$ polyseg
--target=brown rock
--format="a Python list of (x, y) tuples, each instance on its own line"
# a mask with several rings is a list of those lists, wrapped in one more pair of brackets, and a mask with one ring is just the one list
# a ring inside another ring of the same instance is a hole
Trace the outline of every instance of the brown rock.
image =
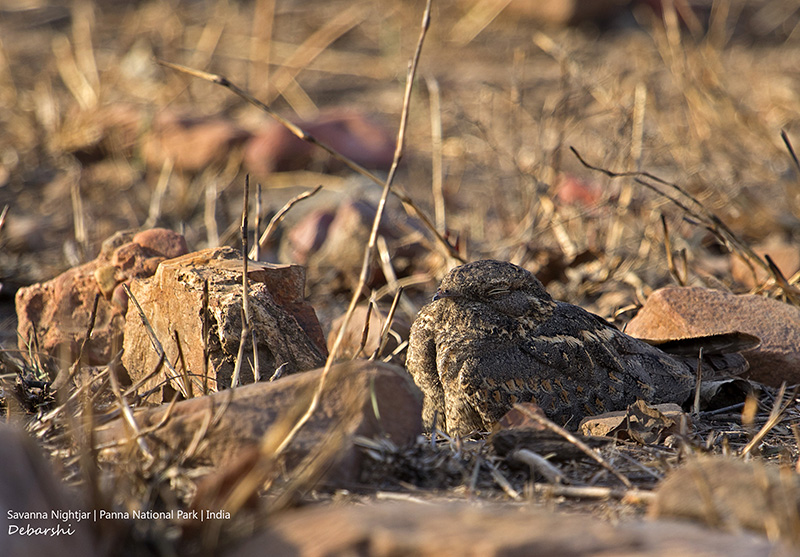
[[(356, 307), (350, 320), (339, 350), (339, 359), (354, 359), (361, 346), (364, 327), (367, 317), (368, 305), (361, 305)], [(369, 328), (367, 338), (361, 354), (368, 357), (378, 349), (382, 330), (388, 314), (373, 306), (369, 322)], [(387, 344), (381, 355), (387, 355), (397, 348), (401, 341), (408, 338), (410, 325), (395, 314), (389, 333)], [(345, 316), (341, 315), (333, 321), (328, 339), (328, 349), (331, 349)]]
[(772, 544), (763, 537), (727, 534), (698, 526), (665, 521), (651, 522), (632, 520), (611, 524), (592, 516), (550, 513), (532, 506), (505, 505), (494, 503), (471, 504), (464, 502), (432, 503), (400, 502), (378, 502), (355, 506), (316, 506), (282, 514), (273, 520), (269, 529), (223, 554), (227, 557), (247, 557), (263, 554), (265, 547), (275, 556), (303, 555), (307, 557), (361, 555), (376, 557), (415, 555), (423, 557), (498, 555), (562, 555), (569, 556), (612, 555), (623, 557), (690, 555), (711, 555), (745, 557), (795, 554), (791, 548)]
[(554, 25), (568, 25), (586, 21), (592, 21), (601, 22), (609, 19), (621, 11), (623, 7), (630, 3), (630, 0), (563, 0), (556, 2), (549, 0), (512, 0), (505, 9), (505, 15), (533, 20), (542, 23)]
[[(213, 391), (230, 386), (240, 342), (242, 323), (242, 299), (241, 295), (242, 263), (239, 252), (230, 248), (213, 248), (162, 262), (152, 279), (131, 281), (131, 291), (143, 309), (170, 362), (178, 362), (178, 348), (174, 336), (178, 333), (186, 367), (192, 375), (195, 394), (202, 392), (203, 348), (203, 280), (208, 279), (210, 324), (209, 367), (208, 386)], [(304, 270), (299, 266), (250, 263), (248, 270), (251, 319), (258, 348), (260, 378), (267, 379), (283, 364), (285, 374), (311, 369), (322, 364), (327, 354), (323, 335), (313, 309), (304, 299)], [(152, 372), (158, 362), (158, 357), (135, 306), (129, 305), (125, 328), (123, 363), (134, 381)], [(253, 347), (248, 338), (240, 380), (243, 384), (254, 380), (252, 368)], [(146, 388), (158, 386), (164, 377), (155, 377), (146, 383)]]
[[(294, 226), (285, 237), (280, 249), (281, 260), (307, 264), (309, 279), (316, 283), (328, 285), (333, 290), (355, 286), (361, 270), (365, 246), (368, 240), (377, 207), (369, 200), (344, 198), (334, 207), (322, 208), (311, 213)], [(422, 249), (419, 240), (417, 222), (406, 217), (402, 212), (386, 211), (377, 231), (386, 240), (393, 268), (398, 277), (409, 275), (414, 263), (428, 250)], [(371, 266), (367, 286), (376, 287), (384, 283), (383, 273), (376, 255)]]
[(688, 461), (685, 465), (671, 473), (658, 487), (655, 500), (650, 510), (651, 516), (690, 519), (733, 531), (745, 528), (769, 535), (773, 539), (781, 538), (796, 544), (800, 542), (800, 481), (793, 469), (781, 469), (769, 463), (751, 461), (747, 462), (734, 458), (717, 456), (700, 458)]
[[(2, 554), (11, 556), (34, 555), (101, 555), (94, 546), (89, 525), (91, 513), (83, 509), (90, 514), (81, 520), (61, 520), (52, 515), (53, 510), (68, 513), (82, 511), (76, 504), (75, 494), (68, 494), (65, 488), (56, 478), (34, 442), (20, 429), (0, 422), (0, 446), (2, 450), (3, 472), (0, 476), (0, 507), (2, 514), (0, 521), (3, 533)], [(59, 529), (60, 534), (55, 534), (54, 529)], [(43, 512), (42, 518), (36, 515)]]
[(189, 117), (170, 111), (164, 111), (155, 118), (151, 129), (143, 140), (142, 153), (148, 165), (160, 169), (168, 159), (172, 160), (176, 169), (195, 173), (213, 164), (224, 164), (234, 148), (249, 138), (249, 133), (237, 127), (233, 122), (221, 117)]
[[(316, 120), (309, 122), (297, 122), (300, 127), (318, 140), (359, 164), (367, 168), (388, 170), (392, 162), (395, 148), (394, 136), (367, 115), (355, 109), (335, 109), (323, 114)], [(321, 161), (326, 169), (337, 166), (323, 150), (298, 138), (282, 125), (270, 122), (263, 127), (248, 143), (245, 150), (245, 166), (249, 171), (261, 176), (278, 171), (306, 169), (316, 161)]]
[(155, 228), (140, 232), (133, 236), (132, 242), (162, 255), (168, 259), (174, 258), (188, 253), (188, 248), (186, 240), (184, 236), (170, 230), (161, 228)]
[[(403, 368), (380, 363), (361, 361), (337, 365), (331, 368), (319, 406), (291, 444), (286, 454), (286, 466), (292, 466), (311, 451), (322, 450), (326, 442), (335, 441), (342, 445), (337, 451), (337, 464), (328, 476), (328, 481), (340, 483), (358, 481), (362, 454), (351, 442), (356, 435), (370, 438), (386, 436), (398, 446), (412, 442), (421, 431), (421, 395)], [(161, 427), (143, 438), (152, 451), (167, 451), (173, 457), (199, 441), (194, 438), (211, 416), (220, 417), (211, 422), (193, 458), (222, 469), (239, 462), (238, 457), (262, 442), (266, 434), (293, 425), (306, 409), (321, 377), (322, 368), (268, 382), (256, 383), (177, 403), (171, 411), (166, 406), (137, 412), (135, 418), (141, 429), (157, 424), (168, 410), (171, 418)], [(96, 437), (98, 444), (125, 438), (129, 433), (123, 420), (117, 420), (98, 431)]]
[[(786, 279), (790, 279), (800, 268), (800, 250), (797, 245), (774, 242), (769, 244), (754, 247), (753, 251), (762, 258), (768, 254)], [(735, 255), (730, 255), (730, 271), (734, 280), (749, 288), (760, 286), (767, 282), (772, 277), (762, 268), (755, 265), (753, 270), (739, 257)], [(752, 271), (755, 270), (755, 278)]]
[(777, 386), (783, 381), (793, 384), (800, 382), (800, 309), (776, 300), (754, 295), (736, 295), (726, 292), (696, 287), (685, 288), (667, 287), (653, 292), (643, 307), (625, 329), (628, 334), (640, 338), (657, 340), (682, 338), (738, 331), (756, 336), (762, 340), (758, 348), (743, 353), (750, 365), (747, 377), (768, 384)]
[[(35, 330), (40, 351), (47, 355), (64, 360), (67, 364), (76, 358), (88, 327), (95, 296), (101, 293), (94, 272), (104, 263), (96, 260), (70, 270), (45, 283), (38, 283), (19, 289), (15, 298), (18, 322), (19, 348), (26, 354)], [(121, 335), (124, 322), (124, 315), (119, 308), (100, 296), (93, 334), (84, 351), (85, 361), (92, 366), (108, 363), (121, 346)]]
[[(101, 252), (95, 260), (69, 270), (50, 281), (19, 289), (16, 296), (16, 306), (18, 319), (19, 347), (26, 352), (35, 328), (40, 350), (47, 355), (71, 361), (76, 358), (88, 327), (95, 296), (101, 294), (93, 335), (84, 352), (86, 364), (97, 365), (108, 363), (121, 347), (126, 297), (116, 294), (120, 283), (134, 277), (145, 277), (153, 274), (158, 264), (165, 259), (165, 254), (185, 253), (185, 239), (180, 235), (165, 229), (154, 229), (137, 234), (129, 231), (115, 234), (104, 242)], [(150, 248), (131, 241), (134, 237), (142, 239)], [(160, 244), (153, 238), (161, 238)]]

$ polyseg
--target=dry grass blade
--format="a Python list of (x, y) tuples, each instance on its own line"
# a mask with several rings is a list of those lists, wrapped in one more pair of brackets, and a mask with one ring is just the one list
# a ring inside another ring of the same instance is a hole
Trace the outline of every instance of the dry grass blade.
[(0, 232), (3, 230), (6, 220), (7, 215), (9, 210), (9, 206), (7, 203), (0, 214)]
[(614, 499), (623, 500), (628, 503), (649, 504), (655, 499), (655, 494), (651, 492), (634, 488), (625, 490), (599, 486), (569, 486), (538, 483), (534, 485), (534, 493), (550, 496), (568, 497), (586, 499)]
[(552, 464), (546, 459), (540, 455), (528, 449), (519, 449), (510, 454), (510, 458), (527, 464), (532, 469), (544, 476), (547, 481), (553, 484), (557, 484), (565, 482), (570, 483), (561, 470)]
[[(241, 220), (242, 264), (242, 327), (238, 352), (231, 380), (231, 389), (238, 386), (242, 366), (244, 362), (244, 348), (248, 337), (251, 337), (251, 329), (249, 305), (248, 264), (248, 222), (249, 200), (249, 174), (245, 178), (242, 215)], [(254, 343), (253, 348), (255, 353), (256, 347)], [(257, 375), (257, 368), (253, 373)]]
[[(233, 83), (224, 76), (210, 73), (165, 61), (158, 60), (159, 64), (183, 73), (223, 86), (253, 105), (264, 111), (300, 139), (308, 142), (324, 150), (335, 159), (361, 175), (381, 186), (384, 182), (380, 178), (354, 161), (338, 152), (306, 132), (301, 128), (278, 114), (267, 105)], [(415, 216), (419, 218), (435, 239), (437, 245), (445, 256), (464, 262), (464, 258), (447, 242), (427, 216), (408, 195), (396, 188), (392, 193), (400, 199), (405, 207), (413, 212)]]
[(271, 236), (274, 232), (277, 226), (283, 219), (288, 212), (295, 204), (316, 194), (324, 187), (319, 185), (312, 190), (307, 191), (294, 197), (288, 202), (273, 216), (264, 232), (258, 238), (258, 226), (256, 232), (258, 239), (253, 248), (248, 256), (258, 261), (258, 250), (266, 246)]
[(402, 113), (394, 159), (388, 176), (384, 185), (381, 197), (377, 207), (368, 243), (366, 247), (358, 284), (354, 291), (347, 311), (327, 359), (316, 390), (307, 410), (290, 431), (281, 444), (276, 447), (276, 454), (282, 453), (302, 426), (306, 423), (316, 409), (323, 391), (326, 380), (342, 342), (349, 323), (367, 279), (370, 263), (375, 247), (378, 229), (386, 203), (403, 151), (407, 123), (412, 89), (417, 67), (425, 37), (430, 24), (431, 0), (428, 0), (423, 17), (421, 33), (409, 68), (404, 96)]
[(403, 291), (402, 287), (397, 290), (381, 332), (380, 339), (378, 347), (369, 359), (374, 360), (380, 355), (385, 348), (388, 338), (389, 332), (391, 328), (399, 301), (402, 295)]
[(362, 330), (362, 334), (360, 340), (359, 346), (352, 359), (357, 359), (364, 349), (368, 340), (371, 318), (374, 308), (374, 304), (371, 299), (368, 304), (367, 312)]
[(618, 479), (628, 488), (632, 488), (632, 484), (629, 479), (620, 473), (597, 452), (588, 446), (572, 434), (545, 417), (537, 414), (522, 405), (514, 405), (514, 408), (547, 428), (561, 436), (574, 445), (585, 454), (594, 460)]
[(800, 171), (800, 161), (787, 134), (785, 130), (781, 130), (781, 137), (788, 151), (797, 170)]
[[(570, 146), (570, 149), (582, 165), (589, 169), (602, 173), (611, 178), (632, 177), (635, 182), (649, 189), (655, 193), (667, 199), (699, 222), (732, 252), (739, 253), (745, 263), (751, 268), (755, 264), (772, 274), (772, 270), (766, 261), (760, 257), (725, 224), (721, 219), (706, 208), (700, 201), (678, 185), (660, 178), (647, 172), (616, 172), (590, 164), (574, 147)], [(691, 203), (692, 207), (666, 192), (647, 180), (651, 181), (676, 192)]]
[(69, 370), (62, 370), (51, 386), (52, 389), (56, 390), (69, 384), (70, 382), (80, 370), (82, 361), (86, 347), (90, 339), (95, 326), (100, 295), (98, 292), (95, 296), (86, 333), (80, 347), (78, 355), (75, 361)]
[(695, 416), (699, 415), (700, 409), (700, 397), (702, 381), (703, 348), (701, 347), (698, 354), (698, 360), (696, 370), (696, 380), (694, 397), (692, 411)]
[(781, 420), (790, 406), (795, 402), (800, 386), (796, 386), (784, 403), (784, 396), (786, 389), (785, 381), (781, 386), (767, 420), (763, 426), (741, 451), (741, 456), (746, 457), (753, 449), (757, 447), (766, 436)]
[(149, 462), (153, 462), (155, 458), (141, 435), (141, 430), (136, 422), (132, 409), (121, 393), (119, 382), (114, 369), (109, 369), (109, 376), (111, 383), (112, 392), (116, 398), (124, 419), (133, 432), (136, 439), (137, 446)]
[(675, 264), (672, 249), (671, 241), (665, 216), (662, 214), (660, 217), (664, 239), (664, 245), (669, 271), (679, 286), (686, 286), (686, 279), (679, 274)]

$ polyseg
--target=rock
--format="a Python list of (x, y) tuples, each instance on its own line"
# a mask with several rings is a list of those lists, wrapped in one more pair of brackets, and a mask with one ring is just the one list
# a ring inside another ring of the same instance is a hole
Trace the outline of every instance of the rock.
[[(766, 255), (770, 257), (787, 280), (800, 269), (800, 250), (798, 246), (779, 242), (773, 242), (754, 247), (753, 251), (762, 258)], [(755, 276), (748, 265), (739, 256), (730, 255), (730, 271), (734, 280), (749, 288), (754, 288), (762, 285), (768, 281), (772, 276), (759, 266), (754, 266)]]
[(505, 9), (505, 17), (522, 18), (546, 24), (563, 26), (570, 25), (586, 21), (604, 22), (617, 14), (628, 4), (630, 0), (563, 0), (556, 2), (549, 0), (512, 0)]
[(737, 531), (743, 527), (769, 536), (773, 539), (791, 540), (796, 544), (800, 539), (800, 481), (794, 470), (780, 468), (771, 464), (728, 457), (716, 456), (689, 460), (685, 465), (670, 473), (657, 489), (655, 500), (650, 510), (651, 516), (697, 520), (711, 526)]
[[(203, 381), (203, 280), (208, 279), (210, 327), (208, 386), (213, 392), (230, 386), (240, 342), (242, 323), (242, 298), (241, 294), (242, 266), (241, 253), (231, 248), (211, 248), (162, 262), (151, 279), (131, 281), (131, 292), (143, 309), (170, 362), (178, 362), (178, 349), (174, 334), (178, 334), (186, 366), (193, 378), (193, 394), (201, 393)], [(279, 367), (285, 365), (283, 373), (288, 374), (306, 370), (322, 365), (327, 353), (323, 334), (313, 309), (304, 299), (305, 273), (300, 266), (250, 263), (248, 268), (250, 312), (259, 355), (259, 371), (261, 379), (269, 379)], [(130, 304), (125, 323), (123, 363), (134, 381), (139, 380), (154, 370), (159, 358), (136, 308)], [(245, 384), (254, 380), (252, 368), (253, 349), (249, 338), (245, 348), (246, 362), (242, 366), (240, 382)], [(145, 385), (146, 390), (163, 383), (166, 365), (161, 375), (151, 378)]]
[[(346, 157), (367, 168), (388, 170), (392, 163), (395, 146), (395, 138), (387, 129), (379, 125), (369, 116), (355, 109), (335, 109), (324, 113), (314, 121), (296, 123), (305, 131), (320, 141)], [(259, 176), (265, 176), (273, 172), (307, 169), (319, 160), (327, 170), (342, 164), (334, 162), (324, 150), (298, 138), (284, 126), (270, 121), (249, 140), (245, 149), (244, 163), (247, 170)]]
[[(144, 436), (145, 443), (154, 451), (166, 451), (164, 458), (173, 458), (193, 444), (197, 444), (196, 435), (206, 424), (208, 428), (193, 457), (198, 461), (208, 463), (222, 471), (233, 465), (241, 466), (238, 457), (262, 443), (267, 433), (287, 430), (305, 411), (322, 374), (322, 368), (282, 378), (271, 382), (260, 382), (177, 403), (169, 410), (168, 405), (137, 411), (134, 417), (141, 429), (157, 424), (168, 411), (171, 418), (155, 431)], [(386, 437), (399, 446), (412, 442), (422, 432), (421, 415), (421, 395), (403, 368), (386, 364), (360, 361), (332, 366), (318, 409), (300, 431), (287, 450), (285, 466), (292, 467), (313, 450), (324, 451), (326, 442), (338, 443), (336, 463), (328, 473), (327, 481), (341, 485), (357, 482), (362, 458), (361, 450), (352, 443), (355, 435), (369, 438)], [(97, 445), (126, 438), (129, 434), (126, 423), (119, 419), (96, 431)], [(117, 448), (103, 454), (115, 459), (114, 450), (125, 450)], [(216, 419), (208, 425), (208, 420), (212, 415)]]
[(736, 295), (726, 292), (696, 287), (681, 288), (667, 287), (653, 292), (637, 315), (628, 324), (626, 332), (635, 337), (654, 340), (682, 338), (740, 331), (761, 338), (761, 346), (743, 354), (749, 362), (750, 368), (746, 375), (751, 379), (778, 387), (783, 380), (791, 384), (800, 383), (800, 309), (776, 300), (754, 295)]
[(741, 534), (727, 534), (698, 526), (665, 521), (651, 522), (628, 520), (612, 524), (589, 515), (548, 513), (531, 505), (514, 506), (495, 503), (441, 502), (373, 502), (361, 505), (332, 505), (309, 507), (275, 516), (267, 530), (221, 554), (227, 557), (248, 557), (262, 554), (267, 547), (274, 556), (304, 555), (308, 557), (358, 555), (377, 557), (408, 555), (431, 557), (458, 555), (567, 555), (571, 556), (614, 555), (622, 557), (689, 555), (711, 555), (745, 557), (795, 554), (791, 548), (771, 543), (764, 537)]
[(689, 415), (683, 412), (679, 405), (672, 403), (659, 404), (651, 406), (646, 405), (643, 401), (639, 401), (624, 411), (607, 412), (596, 416), (584, 418), (579, 425), (579, 430), (583, 435), (592, 436), (613, 436), (622, 439), (633, 439), (643, 444), (650, 444), (659, 442), (669, 435), (681, 433), (681, 421), (685, 420), (687, 426), (691, 428), (691, 420)]
[[(0, 444), (3, 454), (3, 472), (0, 476), (0, 525), (3, 533), (2, 554), (12, 556), (35, 555), (83, 555), (90, 556), (102, 554), (94, 547), (90, 528), (91, 512), (81, 520), (73, 519), (63, 520), (53, 516), (52, 512), (75, 513), (82, 511), (76, 504), (76, 495), (68, 492), (58, 480), (35, 444), (22, 430), (0, 422)], [(44, 513), (40, 516), (25, 513)]]
[(222, 165), (227, 161), (235, 147), (244, 143), (251, 136), (248, 132), (238, 127), (234, 123), (223, 117), (190, 117), (166, 109), (155, 117), (151, 129), (143, 139), (142, 154), (147, 164), (159, 171), (168, 159), (172, 160), (176, 169), (191, 172), (198, 172), (211, 165)]
[[(365, 247), (368, 241), (376, 209), (372, 202), (362, 198), (343, 198), (336, 206), (320, 208), (312, 212), (295, 225), (285, 236), (280, 249), (281, 260), (307, 264), (310, 281), (320, 284), (324, 284), (333, 290), (355, 288), (361, 269)], [(385, 211), (378, 232), (386, 241), (393, 269), (398, 277), (407, 276), (413, 268), (415, 262), (429, 251), (421, 247), (418, 222), (407, 217), (402, 211)], [(367, 286), (375, 288), (386, 282), (376, 253), (371, 266)], [(316, 225), (316, 233), (311, 237)]]
[[(344, 360), (354, 358), (359, 350), (363, 333), (364, 325), (367, 319), (368, 305), (359, 305), (355, 309), (343, 338), (339, 353), (339, 359)], [(382, 330), (386, 321), (387, 314), (374, 306), (370, 318), (367, 339), (361, 355), (368, 357), (378, 349)], [(387, 344), (382, 353), (383, 357), (393, 352), (403, 339), (408, 339), (410, 325), (395, 313), (389, 333)], [(341, 315), (332, 322), (331, 331), (328, 337), (328, 349), (331, 349), (345, 316)]]
[[(65, 359), (69, 364), (76, 358), (88, 327), (95, 296), (101, 294), (94, 330), (84, 354), (86, 364), (101, 365), (108, 363), (121, 347), (124, 322), (125, 299), (114, 295), (121, 283), (135, 277), (145, 277), (153, 274), (158, 264), (166, 258), (187, 251), (184, 237), (166, 229), (153, 229), (135, 235), (131, 232), (118, 233), (105, 241), (99, 255), (95, 260), (67, 271), (52, 280), (19, 289), (16, 296), (16, 308), (18, 320), (19, 348), (26, 353), (35, 327), (40, 351), (49, 356)], [(146, 246), (133, 242), (134, 237), (146, 242)], [(159, 238), (159, 244), (153, 238)]]

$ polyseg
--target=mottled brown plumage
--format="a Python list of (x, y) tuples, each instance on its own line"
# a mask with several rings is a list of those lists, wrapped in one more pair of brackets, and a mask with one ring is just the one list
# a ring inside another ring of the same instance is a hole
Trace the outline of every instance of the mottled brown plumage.
[(434, 413), (438, 411), (438, 427), (452, 434), (465, 434), (475, 430), (486, 431), (517, 402), (535, 401), (555, 422), (575, 428), (582, 417), (623, 408), (639, 399), (654, 403), (669, 401), (681, 403), (690, 395), (694, 381), (692, 367), (643, 342), (626, 335), (601, 318), (577, 306), (553, 300), (536, 277), (529, 272), (511, 263), (483, 260), (456, 267), (445, 277), (433, 301), (421, 310), (411, 329), (406, 366), (425, 396), (423, 419), (430, 428)]

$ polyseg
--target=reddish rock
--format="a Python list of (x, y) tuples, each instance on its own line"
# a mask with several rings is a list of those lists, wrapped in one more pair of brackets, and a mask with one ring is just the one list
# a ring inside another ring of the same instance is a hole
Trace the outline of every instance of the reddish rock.
[[(94, 330), (85, 352), (85, 362), (91, 365), (101, 365), (109, 362), (121, 347), (124, 322), (125, 298), (114, 295), (120, 283), (134, 277), (152, 276), (158, 264), (165, 259), (164, 253), (130, 242), (134, 235), (131, 231), (116, 234), (104, 242), (101, 252), (95, 260), (67, 271), (50, 281), (19, 289), (16, 296), (16, 306), (20, 349), (26, 353), (35, 327), (40, 350), (46, 354), (71, 362), (76, 358), (88, 327), (95, 296), (101, 294)], [(152, 236), (171, 238), (169, 254), (178, 252), (176, 247), (183, 241), (182, 236), (167, 230), (155, 229), (147, 232)]]
[[(57, 480), (47, 461), (43, 457), (39, 449), (23, 430), (0, 422), (0, 446), (2, 450), (3, 471), (0, 475), (0, 527), (3, 533), (2, 554), (10, 556), (37, 555), (80, 555), (85, 556), (102, 555), (94, 546), (90, 527), (92, 513), (88, 506), (81, 509), (76, 504), (76, 494), (67, 492), (66, 488)], [(89, 516), (82, 519), (63, 520), (53, 516), (52, 511), (63, 513), (87, 512)], [(22, 513), (43, 513), (45, 517), (40, 518)], [(58, 528), (62, 533), (58, 535), (51, 533)]]
[(592, 206), (599, 202), (603, 194), (601, 187), (596, 182), (583, 180), (575, 176), (564, 173), (558, 177), (557, 188), (557, 197), (560, 202), (567, 205), (573, 205), (578, 204), (584, 206)]
[(628, 334), (640, 338), (657, 340), (676, 339), (737, 331), (757, 336), (762, 341), (760, 346), (743, 354), (748, 361), (750, 367), (746, 377), (775, 386), (786, 380), (790, 384), (800, 383), (800, 309), (776, 300), (754, 295), (736, 295), (726, 292), (696, 287), (685, 288), (667, 287), (653, 292), (643, 307), (625, 329)]
[[(316, 283), (325, 285), (333, 290), (341, 288), (353, 288), (356, 284), (361, 270), (364, 254), (364, 247), (368, 241), (376, 209), (375, 205), (364, 199), (353, 199), (345, 198), (334, 207), (324, 207), (315, 210), (301, 220), (284, 236), (280, 249), (281, 258), (286, 261), (306, 264), (308, 271), (309, 279)], [(385, 211), (378, 232), (386, 241), (394, 271), (400, 278), (410, 273), (415, 262), (430, 252), (419, 244), (419, 227), (417, 222), (409, 218), (401, 211)], [(375, 287), (385, 283), (383, 274), (377, 254), (371, 265), (368, 286)]]
[[(230, 386), (240, 342), (242, 323), (242, 262), (240, 253), (230, 248), (212, 248), (162, 262), (152, 279), (131, 281), (131, 291), (143, 309), (170, 362), (178, 362), (178, 347), (173, 335), (179, 334), (184, 360), (193, 378), (193, 394), (202, 393), (203, 351), (203, 280), (208, 279), (210, 327), (208, 387), (213, 391)], [(269, 379), (279, 366), (285, 365), (283, 373), (287, 374), (314, 368), (322, 364), (327, 354), (323, 335), (313, 309), (304, 299), (305, 272), (300, 266), (250, 263), (248, 267), (250, 312), (259, 355), (259, 371), (261, 379)], [(125, 328), (123, 363), (134, 381), (155, 370), (159, 358), (135, 306), (129, 304)], [(253, 349), (249, 338), (245, 350), (246, 363), (242, 366), (240, 383), (252, 382), (254, 378), (252, 368)], [(161, 376), (153, 377), (145, 384), (145, 388), (154, 387), (162, 383), (167, 370), (165, 365)]]
[(215, 164), (224, 164), (235, 147), (245, 142), (250, 136), (248, 132), (236, 126), (233, 122), (221, 117), (190, 117), (166, 110), (155, 117), (151, 128), (143, 140), (142, 153), (148, 165), (159, 170), (168, 159), (172, 160), (176, 169), (191, 172), (196, 172)]
[[(142, 437), (150, 450), (169, 460), (196, 444), (195, 461), (209, 463), (223, 473), (231, 466), (252, 466), (252, 448), (260, 446), (268, 433), (286, 430), (305, 412), (322, 375), (322, 368), (275, 380), (241, 386), (231, 390), (179, 402), (170, 410), (168, 405), (137, 411), (134, 418), (142, 430), (159, 423), (168, 411), (171, 418), (156, 430)], [(339, 443), (326, 478), (329, 483), (348, 485), (358, 481), (363, 452), (353, 444), (354, 437), (387, 438), (400, 447), (411, 442), (422, 432), (421, 415), (421, 395), (404, 369), (386, 364), (361, 361), (336, 365), (331, 369), (318, 407), (284, 453), (284, 465), (290, 468), (311, 452), (325, 450), (325, 443)], [(124, 420), (119, 419), (97, 430), (95, 439), (99, 445), (131, 435)], [(128, 450), (124, 444), (102, 453), (107, 457), (116, 458), (116, 451)], [(198, 445), (197, 432), (208, 425), (203, 442)], [(210, 415), (216, 418), (209, 423)]]
[[(355, 309), (351, 318), (339, 349), (338, 359), (344, 360), (354, 358), (360, 348), (368, 311), (368, 305), (359, 305)], [(382, 330), (386, 321), (387, 313), (376, 307), (373, 307), (369, 322), (369, 329), (365, 345), (360, 355), (367, 358), (378, 349)], [(399, 344), (398, 339), (408, 339), (410, 325), (395, 313), (389, 333), (387, 344), (381, 356), (386, 356), (396, 349)], [(328, 339), (328, 350), (332, 348), (339, 331), (346, 315), (341, 315), (333, 321)]]
[(160, 254), (169, 259), (183, 255), (189, 252), (186, 240), (184, 236), (173, 231), (161, 228), (155, 228), (140, 232), (133, 236), (132, 242)]
[[(392, 162), (395, 146), (394, 135), (374, 121), (370, 116), (353, 109), (335, 109), (321, 115), (318, 119), (308, 122), (297, 122), (301, 129), (346, 157), (367, 168), (388, 170)], [(298, 138), (282, 125), (270, 122), (254, 135), (245, 148), (245, 166), (250, 172), (262, 176), (278, 171), (306, 169), (316, 161), (320, 161), (327, 167), (336, 166), (324, 150)]]
[(505, 9), (505, 17), (512, 16), (516, 18), (522, 18), (546, 24), (563, 26), (588, 21), (603, 22), (618, 14), (625, 6), (629, 4), (631, 0), (562, 0), (558, 1), (548, 0), (512, 0)]
[(271, 520), (268, 529), (223, 553), (223, 557), (246, 557), (263, 555), (266, 547), (275, 556), (304, 556), (308, 557), (362, 555), (377, 557), (413, 555), (422, 557), (528, 555), (663, 557), (679, 555), (723, 555), (731, 557), (786, 556), (797, 553), (788, 545), (774, 544), (762, 537), (742, 534), (730, 534), (695, 525), (664, 521), (646, 521), (631, 519), (611, 523), (591, 515), (552, 513), (531, 504), (513, 505), (485, 502), (384, 502), (355, 505), (319, 505), (282, 513)]

